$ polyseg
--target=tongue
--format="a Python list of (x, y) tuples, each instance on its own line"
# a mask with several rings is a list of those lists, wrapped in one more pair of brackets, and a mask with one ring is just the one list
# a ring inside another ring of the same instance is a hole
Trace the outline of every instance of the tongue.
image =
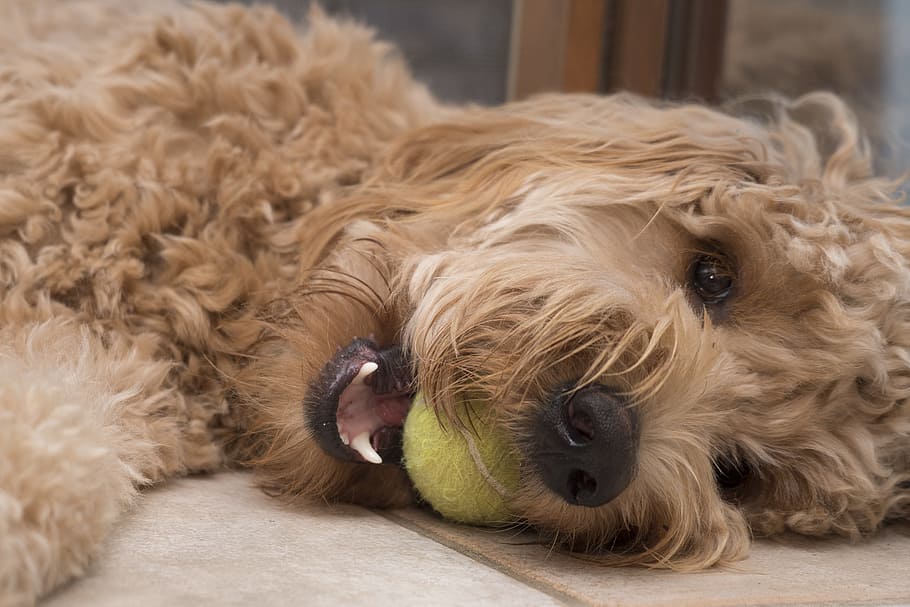
[(407, 396), (400, 396), (384, 397), (380, 396), (375, 398), (374, 407), (374, 411), (381, 420), (385, 426), (403, 426), (406, 417), (411, 407), (411, 398)]

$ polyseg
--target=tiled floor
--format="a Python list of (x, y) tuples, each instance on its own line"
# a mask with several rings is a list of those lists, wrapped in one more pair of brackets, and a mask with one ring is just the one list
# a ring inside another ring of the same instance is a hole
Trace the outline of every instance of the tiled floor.
[(624, 605), (910, 605), (910, 536), (892, 531), (859, 545), (798, 540), (757, 544), (751, 557), (732, 570), (685, 574), (632, 569), (607, 569), (550, 551), (528, 536), (450, 525), (418, 510), (376, 513), (358, 508), (317, 505), (301, 510), (284, 508), (254, 488), (248, 474), (228, 473), (182, 480), (148, 493), (112, 539), (105, 556), (87, 577), (45, 600), (44, 607), (215, 606), (428, 605)]

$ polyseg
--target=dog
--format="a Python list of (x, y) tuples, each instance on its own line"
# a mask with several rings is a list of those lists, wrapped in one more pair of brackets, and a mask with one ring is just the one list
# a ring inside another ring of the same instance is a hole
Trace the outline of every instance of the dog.
[(592, 552), (608, 562), (693, 570), (744, 558), (752, 537), (789, 532), (857, 538), (907, 514), (910, 501), (910, 212), (897, 204), (900, 182), (873, 174), (870, 154), (850, 110), (834, 95), (819, 92), (793, 100), (764, 98), (727, 110), (650, 101), (631, 96), (548, 95), (495, 108), (446, 106), (413, 79), (391, 46), (375, 41), (368, 29), (314, 13), (299, 31), (269, 8), (75, 0), (67, 4), (4, 2), (0, 16), (0, 592), (8, 604), (27, 603), (82, 573), (141, 489), (175, 476), (234, 466), (252, 466), (265, 490), (289, 501), (318, 499), (392, 508), (414, 503), (415, 495), (398, 461), (401, 423), (418, 388), (445, 418), (464, 397), (488, 403), (472, 422), (497, 426), (521, 462), (520, 482), (508, 504), (516, 523), (531, 525), (568, 550)]

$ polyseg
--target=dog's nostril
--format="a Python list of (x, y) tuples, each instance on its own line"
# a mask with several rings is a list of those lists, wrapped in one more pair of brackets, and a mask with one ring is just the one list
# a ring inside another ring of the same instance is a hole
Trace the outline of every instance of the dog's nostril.
[(607, 386), (594, 384), (577, 389), (570, 385), (555, 392), (551, 400), (540, 409), (529, 448), (529, 462), (547, 487), (570, 504), (595, 508), (607, 503), (624, 491), (634, 476), (637, 468), (639, 432), (637, 409), (623, 396)]
[(574, 399), (569, 401), (567, 406), (568, 426), (575, 436), (573, 437), (579, 442), (591, 442), (595, 437), (595, 424), (590, 414), (586, 411), (576, 407)]
[(568, 485), (568, 493), (573, 496), (576, 503), (584, 503), (597, 494), (597, 482), (595, 478), (583, 470), (576, 469), (569, 472)]

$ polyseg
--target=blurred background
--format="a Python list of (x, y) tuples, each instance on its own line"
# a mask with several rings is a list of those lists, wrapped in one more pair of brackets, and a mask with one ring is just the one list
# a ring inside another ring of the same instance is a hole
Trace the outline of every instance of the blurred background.
[[(853, 105), (881, 158), (881, 168), (895, 174), (906, 169), (910, 160), (910, 0), (465, 0), (432, 2), (424, 0), (320, 0), (320, 4), (330, 13), (349, 16), (376, 27), (381, 36), (398, 44), (418, 78), (427, 83), (437, 96), (448, 101), (495, 104), (544, 91), (598, 91), (629, 90), (649, 96), (719, 102), (754, 93), (775, 92), (791, 95), (821, 89), (835, 91)], [(311, 0), (270, 0), (273, 5), (296, 21), (303, 20)]]

